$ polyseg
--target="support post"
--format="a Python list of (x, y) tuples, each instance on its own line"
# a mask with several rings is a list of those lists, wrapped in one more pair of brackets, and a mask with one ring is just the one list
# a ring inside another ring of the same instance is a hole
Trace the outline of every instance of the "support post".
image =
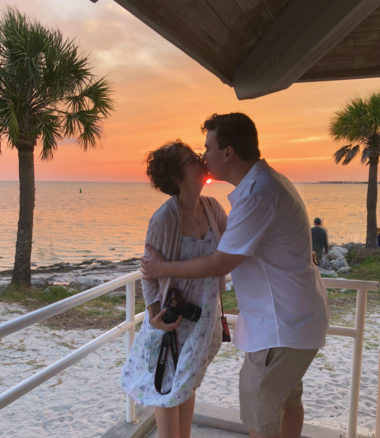
[[(128, 358), (130, 353), (131, 347), (134, 339), (135, 333), (135, 281), (131, 281), (126, 286), (126, 322), (133, 322), (130, 329), (126, 333), (126, 358)], [(133, 399), (128, 396), (126, 398), (126, 422), (131, 423), (136, 422), (135, 403)]]
[(357, 291), (355, 318), (355, 326), (356, 336), (354, 337), (353, 360), (351, 383), (351, 389), (349, 411), (349, 417), (347, 438), (356, 438), (357, 421), (359, 400), (360, 384), (361, 370), (363, 346), (364, 334), (364, 326), (367, 295), (367, 290), (360, 287)]
[(377, 392), (378, 390), (377, 396), (377, 400), (376, 417), (376, 421), (375, 438), (380, 438), (380, 351), (379, 349), (378, 366), (378, 387)]

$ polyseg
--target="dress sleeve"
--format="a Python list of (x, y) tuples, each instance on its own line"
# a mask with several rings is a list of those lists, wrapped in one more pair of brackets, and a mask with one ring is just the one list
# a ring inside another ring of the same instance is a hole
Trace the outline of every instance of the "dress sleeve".
[[(164, 233), (162, 227), (157, 224), (152, 218), (149, 223), (146, 237), (145, 244), (148, 244), (159, 251), (163, 250), (162, 249)], [(152, 303), (161, 301), (161, 295), (158, 282), (157, 280), (150, 280), (142, 279), (142, 290), (145, 302), (146, 307), (150, 306)], [(144, 246), (144, 256), (147, 256), (149, 254)]]

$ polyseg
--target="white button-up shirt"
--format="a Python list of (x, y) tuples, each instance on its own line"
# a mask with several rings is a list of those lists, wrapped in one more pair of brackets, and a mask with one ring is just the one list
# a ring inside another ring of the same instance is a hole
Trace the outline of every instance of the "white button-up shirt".
[(236, 293), (240, 311), (234, 333), (234, 344), (243, 351), (251, 352), (274, 347), (286, 347), (302, 349), (314, 349), (323, 346), (328, 325), (327, 296), (319, 273), (312, 261), (311, 235), (308, 217), (303, 202), (295, 188), (288, 179), (271, 168), (264, 159), (255, 163), (228, 198), (231, 204), (226, 230), (218, 246), (218, 250), (230, 254), (239, 254), (248, 256), (239, 266), (232, 271), (232, 278)]

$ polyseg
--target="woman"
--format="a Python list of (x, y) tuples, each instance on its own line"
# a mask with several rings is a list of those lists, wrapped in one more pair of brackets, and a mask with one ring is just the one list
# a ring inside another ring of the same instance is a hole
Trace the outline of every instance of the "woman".
[[(224, 279), (214, 277), (202, 279), (184, 279), (168, 278), (142, 281), (143, 293), (147, 309), (142, 327), (136, 337), (132, 347), (130, 356), (124, 366), (122, 376), (122, 384), (128, 394), (139, 404), (155, 406), (155, 415), (159, 438), (189, 438), (194, 410), (195, 390), (200, 385), (209, 364), (220, 348), (222, 331), (220, 316), (220, 292), (224, 286)], [(154, 214), (150, 220), (146, 239), (146, 243), (159, 250), (167, 260), (180, 260), (213, 253), (226, 226), (227, 217), (219, 203), (213, 198), (199, 196), (207, 175), (204, 161), (187, 144), (177, 141), (163, 146), (149, 154), (147, 161), (147, 173), (154, 188), (172, 196)], [(169, 288), (178, 288), (185, 302), (201, 307), (201, 315), (197, 323), (180, 317), (174, 323), (166, 324), (162, 319)], [(155, 387), (155, 379), (156, 367), (163, 335), (174, 328), (176, 332), (178, 348), (178, 362), (175, 368), (171, 355), (168, 353), (160, 393)]]

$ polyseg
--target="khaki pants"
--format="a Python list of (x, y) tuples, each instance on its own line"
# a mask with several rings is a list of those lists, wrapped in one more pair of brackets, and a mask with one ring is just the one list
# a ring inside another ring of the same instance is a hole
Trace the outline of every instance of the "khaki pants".
[(284, 348), (280, 347), (262, 350), (251, 353), (246, 353), (245, 358), (240, 374), (239, 388), (240, 392), (240, 413), (242, 422), (248, 429), (265, 435), (272, 436), (280, 434), (282, 418), (284, 408), (298, 407), (302, 405), (301, 399), (303, 390), (302, 379), (318, 350)]

